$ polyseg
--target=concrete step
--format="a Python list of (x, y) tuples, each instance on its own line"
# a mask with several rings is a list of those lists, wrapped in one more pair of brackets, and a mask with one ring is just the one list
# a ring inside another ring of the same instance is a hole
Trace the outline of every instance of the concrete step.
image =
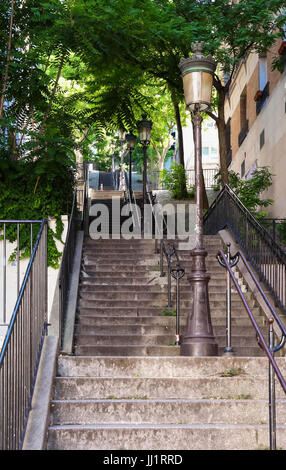
[[(167, 308), (167, 302), (160, 306), (147, 306), (142, 307), (139, 305), (134, 305), (130, 307), (123, 305), (114, 306), (110, 305), (104, 307), (97, 305), (96, 300), (85, 306), (78, 306), (78, 312), (80, 314), (98, 317), (107, 317), (124, 316), (128, 317), (132, 316), (143, 317), (161, 316), (162, 318), (169, 317), (166, 313), (170, 313), (170, 308)], [(226, 318), (225, 307), (226, 306), (222, 303), (215, 305), (211, 305), (211, 315), (212, 319), (218, 318)], [(233, 319), (239, 315), (243, 320), (246, 319), (249, 323), (249, 318), (242, 307), (240, 306), (237, 308), (232, 307), (232, 317)], [(180, 309), (180, 317), (188, 315), (190, 311), (190, 307), (182, 307)], [(256, 307), (251, 309), (252, 313), (259, 319), (260, 310)], [(175, 308), (175, 303), (172, 308)], [(264, 317), (260, 316), (262, 320)]]
[[(140, 328), (140, 327), (144, 328), (175, 328), (176, 318), (175, 316), (167, 316), (163, 315), (157, 316), (155, 314), (152, 316), (137, 316), (131, 315), (125, 316), (121, 315), (113, 316), (109, 316), (86, 314), (81, 313), (77, 325), (78, 327), (85, 326), (97, 328), (102, 327), (110, 328), (111, 329), (116, 326), (123, 330), (129, 327)], [(232, 328), (249, 328), (250, 324), (249, 318), (245, 316), (232, 316)], [(218, 329), (222, 335), (226, 327), (226, 315), (220, 316), (212, 317), (212, 325)], [(262, 328), (266, 328), (264, 317), (256, 317), (257, 324)], [(187, 319), (187, 315), (180, 315), (180, 325), (183, 327), (186, 323)]]
[[(237, 371), (244, 377), (260, 378), (266, 380), (268, 376), (268, 361), (267, 357), (259, 358), (233, 357), (169, 357), (165, 358), (155, 357), (105, 357), (86, 357), (59, 355), (57, 365), (57, 375), (63, 377), (88, 377), (92, 376), (97, 377), (110, 377), (114, 376), (127, 377), (150, 377), (163, 378), (167, 377), (172, 378), (216, 377), (220, 377), (230, 371)], [(277, 357), (276, 360), (282, 374), (286, 376), (286, 358)]]
[[(118, 346), (127, 346), (132, 345), (139, 346), (144, 345), (159, 346), (163, 345), (168, 346), (174, 345), (175, 331), (171, 332), (165, 332), (162, 334), (152, 332), (152, 333), (137, 334), (133, 333), (110, 334), (102, 333), (94, 334), (93, 332), (87, 333), (80, 332), (75, 334), (74, 337), (75, 345), (80, 346), (99, 346), (103, 345)], [(235, 347), (258, 347), (255, 332), (251, 327), (244, 336), (238, 335), (233, 332), (232, 337), (232, 346)], [(219, 346), (225, 346), (225, 334), (221, 335), (216, 334), (216, 341)], [(180, 332), (183, 336), (183, 331)]]
[[(118, 335), (175, 335), (175, 320), (172, 325), (151, 325), (149, 324), (145, 325), (133, 323), (117, 325), (110, 324), (100, 325), (91, 325), (88, 323), (84, 323), (84, 319), (75, 327), (75, 335), (96, 335), (98, 336)], [(247, 336), (255, 337), (255, 331), (253, 327), (250, 323), (248, 325), (240, 326), (233, 326), (232, 331), (234, 335), (234, 340), (237, 336), (249, 337)], [(225, 325), (219, 325), (213, 324), (213, 329), (215, 336), (219, 336), (224, 337), (226, 333), (226, 329)], [(183, 322), (180, 322), (180, 332), (183, 336), (185, 329), (186, 321), (186, 317), (184, 317)], [(266, 335), (268, 331), (268, 327), (263, 327), (262, 334)]]
[[(87, 293), (91, 295), (95, 295), (98, 293), (103, 293), (115, 299), (117, 295), (125, 295), (126, 297), (138, 295), (143, 293), (148, 294), (166, 295), (167, 288), (167, 284), (155, 284), (147, 283), (139, 285), (129, 284), (126, 282), (122, 285), (115, 284), (111, 285), (109, 283), (103, 284), (97, 284), (89, 283), (88, 280), (84, 280), (80, 286), (80, 292), (82, 296)], [(221, 283), (214, 282), (209, 285), (208, 290), (214, 297), (214, 299), (225, 297), (225, 286), (222, 281)], [(191, 290), (190, 285), (180, 283), (180, 298), (183, 299), (190, 295)], [(171, 291), (173, 295), (176, 295), (176, 287), (174, 279), (171, 285)], [(253, 295), (249, 292), (244, 292), (244, 298), (250, 300)], [(232, 299), (234, 300), (240, 298), (237, 292), (232, 292)]]
[[(180, 346), (168, 346), (160, 345), (156, 346), (124, 345), (123, 346), (117, 345), (103, 345), (99, 346), (85, 345), (74, 345), (74, 355), (91, 356), (102, 356), (106, 357), (109, 356), (113, 357), (120, 356), (159, 356), (161, 357), (180, 356)], [(237, 357), (265, 357), (265, 352), (256, 346), (235, 346), (233, 349), (233, 354)], [(218, 356), (223, 356), (225, 352), (225, 346), (218, 346)]]
[[(253, 399), (268, 399), (268, 384), (267, 377), (255, 377), (239, 375), (231, 377), (181, 377), (179, 381), (177, 378), (155, 377), (116, 377), (55, 377), (55, 386), (54, 399), (77, 399), (81, 400), (85, 399), (106, 399), (114, 397), (118, 399), (128, 398), (161, 399), (188, 399), (195, 398), (204, 400), (213, 398), (218, 399), (231, 399), (238, 400), (242, 398)], [(276, 387), (276, 391), (277, 399), (285, 399), (285, 395), (281, 387)]]
[[(267, 423), (269, 419), (268, 400), (262, 400), (238, 399), (237, 400), (223, 399), (160, 399), (119, 399), (115, 398), (103, 400), (92, 399), (82, 400), (52, 400), (51, 405), (51, 425), (76, 425), (113, 424), (117, 423), (126, 424), (194, 424), (207, 423), (211, 414), (213, 424), (258, 424)], [(280, 423), (286, 423), (286, 400), (277, 400), (277, 415)]]
[[(185, 450), (260, 450), (269, 446), (268, 425), (214, 425), (210, 424), (198, 425), (169, 425), (87, 425), (83, 427), (79, 426), (52, 426), (49, 430), (48, 450), (66, 449), (71, 450)], [(286, 449), (286, 425), (280, 425), (277, 429), (277, 439), (282, 448)], [(155, 463), (146, 461), (146, 465), (151, 466)]]
[[(96, 308), (100, 305), (101, 308), (110, 307), (119, 308), (131, 307), (136, 308), (139, 304), (144, 302), (145, 308), (150, 307), (159, 307), (164, 308), (167, 306), (167, 302), (166, 295), (155, 295), (152, 299), (152, 293), (141, 297), (138, 293), (136, 299), (132, 299), (130, 295), (128, 300), (123, 296), (119, 299), (106, 298), (102, 295), (89, 294), (85, 299), (84, 295), (78, 302), (79, 307), (94, 307)], [(221, 299), (212, 300), (213, 296), (210, 296), (210, 300), (209, 302), (211, 311), (216, 308), (221, 308), (225, 307), (225, 302), (223, 296), (221, 296)], [(181, 299), (180, 304), (182, 308), (191, 308), (192, 299)], [(233, 308), (237, 308), (241, 307), (241, 302), (238, 298), (237, 300), (233, 299), (232, 304)], [(254, 307), (256, 301), (252, 300), (248, 302), (250, 307)]]

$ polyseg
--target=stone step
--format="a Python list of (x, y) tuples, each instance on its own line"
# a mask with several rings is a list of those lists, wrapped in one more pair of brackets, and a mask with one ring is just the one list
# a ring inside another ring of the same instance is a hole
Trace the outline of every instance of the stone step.
[[(160, 334), (153, 333), (149, 334), (106, 334), (92, 334), (76, 333), (74, 336), (74, 341), (76, 346), (132, 346), (173, 346), (175, 341), (175, 331), (170, 333)], [(241, 336), (232, 333), (232, 347), (259, 347), (256, 338), (255, 333), (250, 330), (247, 335)], [(225, 334), (223, 335), (216, 335), (216, 341), (218, 345), (224, 347), (225, 345)]]
[[(257, 424), (268, 423), (269, 417), (269, 408), (267, 400), (259, 400), (239, 399), (235, 400), (223, 399), (207, 399), (203, 400), (197, 399), (138, 399), (134, 398), (118, 399), (114, 397), (113, 399), (99, 400), (94, 399), (86, 400), (52, 400), (51, 405), (51, 425), (78, 425), (111, 424), (119, 423), (124, 424), (198, 424), (208, 423), (211, 414), (213, 424)], [(277, 400), (276, 408), (278, 423), (286, 423), (286, 400)]]
[[(92, 376), (99, 377), (110, 377), (114, 376), (127, 377), (141, 377), (172, 378), (213, 377), (220, 377), (230, 371), (236, 371), (244, 377), (260, 378), (266, 380), (268, 376), (268, 361), (267, 357), (259, 358), (233, 357), (166, 357), (162, 358), (158, 357), (87, 357), (60, 355), (57, 362), (57, 375), (64, 377), (88, 377)], [(282, 375), (286, 375), (286, 357), (277, 357), (276, 361), (281, 371)]]
[[(132, 298), (131, 293), (127, 298), (123, 295), (112, 298), (106, 298), (101, 294), (97, 295), (88, 293), (85, 298), (82, 292), (82, 298), (79, 299), (78, 307), (97, 307), (100, 305), (101, 308), (106, 307), (116, 307), (120, 308), (131, 307), (136, 308), (140, 303), (144, 303), (145, 308), (150, 307), (158, 307), (165, 308), (167, 305), (167, 295), (159, 295), (150, 293), (145, 295), (136, 294), (136, 298)], [(225, 307), (225, 297), (221, 294), (212, 294), (209, 301), (211, 313), (214, 308), (221, 308)], [(181, 308), (190, 308), (192, 302), (191, 298), (185, 299), (181, 297), (180, 304)], [(232, 299), (232, 308), (241, 308), (243, 311), (243, 306), (240, 299)], [(249, 300), (248, 304), (250, 308), (255, 307), (255, 300)]]
[[(154, 335), (175, 335), (175, 317), (172, 325), (151, 325), (133, 324), (133, 323), (122, 325), (113, 325), (112, 323), (103, 325), (92, 325), (88, 323), (84, 323), (84, 320), (77, 324), (75, 330), (76, 335)], [(236, 338), (238, 335), (246, 337), (247, 336), (255, 336), (255, 331), (253, 327), (250, 323), (248, 325), (240, 326), (233, 326), (232, 331)], [(219, 325), (213, 324), (213, 330), (215, 335), (225, 336), (226, 330), (225, 325)], [(183, 321), (180, 322), (180, 332), (183, 336), (185, 329), (186, 321), (186, 317), (184, 317)], [(268, 331), (268, 327), (263, 327), (261, 332), (266, 335)]]
[[(142, 307), (134, 305), (133, 307), (127, 307), (124, 305), (111, 306), (109, 305), (105, 307), (101, 306), (99, 307), (95, 301), (93, 303), (85, 306), (78, 306), (78, 312), (80, 314), (98, 317), (107, 317), (124, 316), (127, 318), (131, 316), (144, 317), (161, 316), (163, 319), (169, 315), (165, 314), (170, 312), (170, 308), (167, 308), (167, 302), (162, 306), (156, 306)], [(211, 305), (211, 316), (214, 320), (216, 317), (225, 318), (226, 312), (224, 303), (220, 303), (216, 305)], [(233, 306), (232, 311), (232, 319), (236, 316), (240, 315), (242, 319), (247, 319), (249, 322), (249, 318), (242, 307), (234, 308)], [(190, 307), (180, 307), (180, 316), (186, 316), (190, 311)], [(253, 315), (260, 315), (260, 310), (256, 307), (251, 309)], [(172, 308), (175, 308), (175, 303)]]
[[(132, 316), (134, 315), (124, 316), (120, 315), (114, 316), (105, 316), (101, 315), (99, 316), (88, 314), (80, 314), (77, 325), (80, 326), (99, 327), (103, 326), (113, 328), (113, 326), (117, 326), (123, 329), (129, 326), (133, 328), (138, 327), (157, 328), (175, 328), (176, 318), (175, 316), (168, 316), (164, 315), (158, 316), (155, 315), (151, 316)], [(245, 327), (249, 328), (250, 320), (248, 317), (238, 316), (232, 316), (232, 328)], [(226, 315), (221, 316), (212, 316), (212, 325), (220, 329), (217, 331), (225, 330), (226, 320)], [(256, 318), (257, 325), (263, 328), (265, 324), (264, 317), (261, 316)], [(180, 315), (180, 326), (185, 326), (187, 319), (187, 315)]]
[[(127, 397), (131, 398), (160, 399), (188, 399), (192, 398), (207, 399), (239, 399), (243, 398), (252, 399), (268, 399), (268, 382), (267, 377), (258, 377), (254, 378), (250, 376), (237, 375), (230, 377), (217, 377), (213, 376), (205, 377), (181, 377), (179, 381), (177, 378), (155, 377), (142, 377), (138, 376), (130, 377), (56, 377), (54, 382), (55, 384), (54, 399), (102, 399), (113, 398), (122, 399)], [(277, 399), (285, 399), (285, 395), (281, 387), (276, 387), (276, 393)]]
[[(87, 279), (80, 284), (80, 292), (81, 296), (86, 293), (94, 295), (101, 292), (112, 298), (116, 298), (117, 295), (126, 295), (126, 298), (144, 293), (146, 294), (167, 295), (167, 284), (154, 284), (148, 283), (136, 285), (126, 283), (122, 285), (116, 285), (118, 284), (110, 285), (109, 283), (103, 284), (90, 284)], [(214, 282), (208, 285), (208, 290), (215, 299), (219, 297), (220, 298), (225, 297), (225, 283), (221, 282), (221, 283)], [(191, 290), (189, 285), (180, 283), (180, 298), (183, 299), (190, 295)], [(171, 291), (173, 295), (176, 295), (176, 284), (174, 279), (171, 285)], [(252, 295), (250, 292), (244, 292), (245, 299), (251, 299)], [(232, 299), (240, 298), (238, 292), (232, 292)]]
[[(162, 357), (167, 356), (180, 356), (180, 346), (167, 346), (161, 345), (155, 346), (125, 345), (121, 346), (117, 345), (103, 345), (99, 346), (83, 345), (74, 345), (74, 355), (91, 356), (113, 356), (111, 357), (120, 356), (158, 356)], [(265, 352), (256, 346), (236, 346), (234, 349), (234, 355), (238, 357), (265, 357)], [(224, 354), (225, 346), (218, 346), (218, 356), (223, 356)]]
[[(161, 450), (165, 449), (172, 450), (259, 450), (269, 447), (269, 428), (267, 424), (245, 425), (206, 424), (202, 425), (169, 425), (111, 425), (61, 426), (52, 426), (49, 430), (48, 450), (100, 450)], [(279, 425), (277, 429), (277, 440), (282, 449), (286, 448), (286, 425)], [(145, 465), (153, 466), (154, 462), (146, 461)]]

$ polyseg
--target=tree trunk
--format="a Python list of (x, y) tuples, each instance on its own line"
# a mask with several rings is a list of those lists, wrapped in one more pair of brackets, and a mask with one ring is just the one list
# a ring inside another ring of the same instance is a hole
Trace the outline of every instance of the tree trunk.
[(181, 122), (179, 107), (178, 102), (173, 98), (172, 98), (175, 114), (176, 124), (178, 136), (178, 147), (179, 163), (185, 167), (184, 158), (184, 153), (183, 138), (183, 134)]
[(7, 51), (7, 58), (4, 76), (0, 104), (0, 119), (2, 118), (3, 114), (5, 96), (8, 80), (8, 74), (10, 58), (11, 50), (12, 36), (13, 24), (14, 6), (15, 0), (11, 0), (11, 13), (10, 18), (9, 35)]
[[(202, 190), (203, 196), (202, 194), (203, 200), (203, 210), (208, 210), (209, 208), (209, 203), (206, 191), (204, 176), (203, 171), (201, 176), (202, 184)], [(193, 123), (193, 119), (192, 121), (193, 133), (193, 138), (195, 144), (195, 129)]]
[(218, 93), (218, 116), (211, 115), (213, 113), (208, 113), (216, 122), (218, 130), (219, 149), (220, 163), (220, 172), (223, 185), (228, 184), (229, 179), (228, 178), (227, 153), (228, 155), (227, 138), (227, 131), (225, 119), (225, 111), (224, 113), (226, 90), (218, 80), (215, 80), (214, 83), (216, 89)]
[(45, 127), (46, 121), (50, 112), (55, 95), (58, 84), (62, 71), (65, 59), (65, 55), (63, 55), (61, 59), (61, 60), (58, 71), (54, 87), (51, 94), (47, 109), (44, 115), (40, 130), (40, 134), (43, 134)]
[[(179, 104), (175, 96), (175, 94), (173, 90), (171, 90), (171, 97), (175, 113), (176, 124), (178, 136), (178, 146), (179, 164), (180, 164), (185, 168), (184, 156), (183, 135), (181, 120), (179, 106)], [(186, 197), (188, 196), (188, 193), (186, 185), (182, 183), (181, 193)]]

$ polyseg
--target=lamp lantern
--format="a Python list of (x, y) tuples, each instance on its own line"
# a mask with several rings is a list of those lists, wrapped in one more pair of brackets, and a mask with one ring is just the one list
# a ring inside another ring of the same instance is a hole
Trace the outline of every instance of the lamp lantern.
[(191, 44), (192, 48), (193, 54), (190, 58), (181, 59), (179, 66), (182, 74), (185, 99), (187, 108), (191, 111), (198, 109), (202, 111), (206, 110), (210, 105), (213, 81), (213, 77), (217, 64), (210, 55), (206, 56), (203, 55), (204, 43), (196, 42)]

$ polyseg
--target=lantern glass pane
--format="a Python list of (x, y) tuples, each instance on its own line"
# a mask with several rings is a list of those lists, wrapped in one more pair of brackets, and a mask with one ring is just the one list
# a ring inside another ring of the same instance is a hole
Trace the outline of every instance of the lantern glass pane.
[(210, 104), (211, 100), (211, 95), (213, 79), (212, 75), (209, 73), (201, 71), (195, 71), (185, 75), (183, 78), (184, 90), (186, 104), (190, 109), (194, 109), (195, 105), (199, 105), (201, 110), (207, 109)]

